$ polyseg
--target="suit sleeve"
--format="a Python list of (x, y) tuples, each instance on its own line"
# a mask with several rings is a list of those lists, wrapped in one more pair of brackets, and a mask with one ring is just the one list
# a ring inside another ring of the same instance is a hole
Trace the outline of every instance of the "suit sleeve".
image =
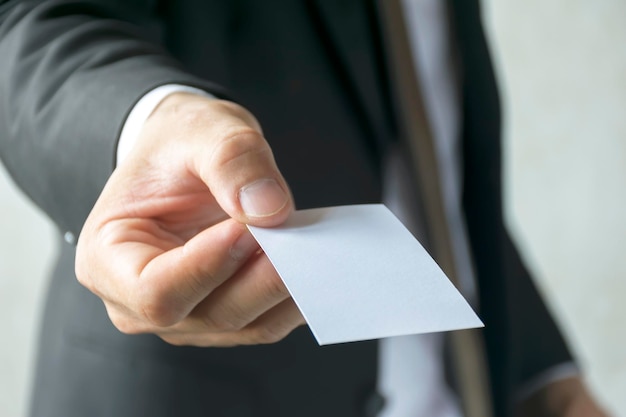
[(508, 262), (510, 278), (509, 291), (509, 305), (511, 321), (511, 339), (512, 357), (516, 359), (511, 364), (514, 387), (518, 390), (530, 381), (555, 366), (574, 361), (565, 340), (523, 262), (518, 251), (507, 233), (504, 244), (505, 254)]
[(96, 199), (113, 169), (117, 140), (127, 114), (139, 98), (161, 84), (176, 83), (199, 87), (221, 97), (220, 89), (185, 72), (159, 45), (149, 34), (159, 23), (155, 13), (154, 0), (103, 1), (40, 0), (36, 1), (5, 1), (0, 4), (0, 158), (19, 187), (52, 218), (62, 232), (70, 232), (77, 236)]

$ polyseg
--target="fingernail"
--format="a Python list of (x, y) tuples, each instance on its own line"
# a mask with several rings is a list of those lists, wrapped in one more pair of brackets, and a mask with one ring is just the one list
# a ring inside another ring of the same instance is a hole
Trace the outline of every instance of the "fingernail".
[(275, 180), (271, 179), (261, 179), (240, 189), (239, 196), (240, 204), (246, 215), (250, 217), (265, 217), (270, 216), (280, 211), (288, 203), (288, 196)]
[(259, 245), (255, 238), (246, 229), (230, 249), (230, 254), (231, 258), (237, 261), (245, 260), (251, 256), (255, 252), (259, 249)]

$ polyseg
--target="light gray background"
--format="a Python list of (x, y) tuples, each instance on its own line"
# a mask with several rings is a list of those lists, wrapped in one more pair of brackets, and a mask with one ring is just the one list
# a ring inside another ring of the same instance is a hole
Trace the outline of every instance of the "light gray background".
[[(626, 416), (626, 251), (626, 30), (626, 2), (619, 0), (562, 0), (542, 1), (488, 0), (484, 12), (491, 37), (506, 104), (506, 174), (509, 223), (553, 308), (581, 359), (592, 387), (616, 416)], [(10, 183), (4, 171), (0, 169), (0, 315), (3, 325), (0, 342), (0, 417), (19, 417), (24, 415), (35, 347), (36, 331), (45, 284), (45, 273), (54, 258), (53, 227)]]

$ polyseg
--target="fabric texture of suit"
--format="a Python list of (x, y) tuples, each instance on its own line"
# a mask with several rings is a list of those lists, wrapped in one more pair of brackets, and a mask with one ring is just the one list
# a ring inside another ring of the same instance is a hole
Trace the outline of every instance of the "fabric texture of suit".
[[(157, 0), (8, 0), (0, 3), (0, 156), (19, 187), (50, 216), (62, 232), (77, 234), (113, 168), (117, 137), (129, 110), (142, 95), (161, 84), (175, 83), (191, 85), (238, 101), (258, 117), (299, 208), (380, 201), (380, 157), (397, 134), (374, 4), (357, 0), (252, 1)], [(64, 243), (51, 283), (43, 325), (32, 412), (32, 416), (207, 416), (355, 416), (376, 414), (376, 342), (318, 348), (307, 329), (301, 328), (276, 345), (217, 349), (171, 347), (152, 335), (124, 336), (111, 326), (101, 302), (76, 282), (73, 272), (74, 246)], [(479, 284), (480, 314), (486, 324), (484, 332), (497, 415), (507, 415), (516, 388), (548, 367), (571, 360), (568, 349), (536, 290), (505, 229), (502, 214), (499, 98), (480, 21), (480, 10), (475, 1), (449, 1), (462, 81), (464, 206)]]

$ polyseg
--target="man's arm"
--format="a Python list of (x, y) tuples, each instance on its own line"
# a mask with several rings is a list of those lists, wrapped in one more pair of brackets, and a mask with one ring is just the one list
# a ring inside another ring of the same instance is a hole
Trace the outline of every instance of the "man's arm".
[(219, 96), (223, 95), (218, 87), (189, 75), (157, 44), (149, 40), (148, 31), (141, 27), (158, 25), (151, 2), (81, 1), (56, 0), (36, 1), (7, 1), (0, 6), (0, 137), (0, 156), (16, 182), (55, 222), (62, 231), (68, 231), (77, 236), (87, 215), (113, 169), (115, 149), (119, 133), (128, 112), (139, 98), (158, 85), (175, 82), (202, 88)]
[(176, 83), (197, 86), (220, 96), (218, 88), (185, 73), (161, 48), (148, 40), (131, 20), (141, 23), (151, 19), (150, 3), (56, 1), (6, 2), (0, 11), (0, 52), (3, 56), (0, 78), (0, 155), (18, 184), (67, 233), (77, 236), (82, 227), (77, 249), (76, 268), (78, 280), (103, 299), (112, 322), (125, 333), (151, 332), (172, 343), (208, 346), (276, 342), (304, 321), (277, 274), (242, 223), (266, 226), (281, 224), (293, 209), (292, 197), (255, 118), (239, 105), (221, 100), (212, 100), (188, 94), (173, 94), (163, 101), (145, 123), (137, 142), (123, 162), (112, 172), (117, 138), (128, 112), (139, 98), (158, 85)]

